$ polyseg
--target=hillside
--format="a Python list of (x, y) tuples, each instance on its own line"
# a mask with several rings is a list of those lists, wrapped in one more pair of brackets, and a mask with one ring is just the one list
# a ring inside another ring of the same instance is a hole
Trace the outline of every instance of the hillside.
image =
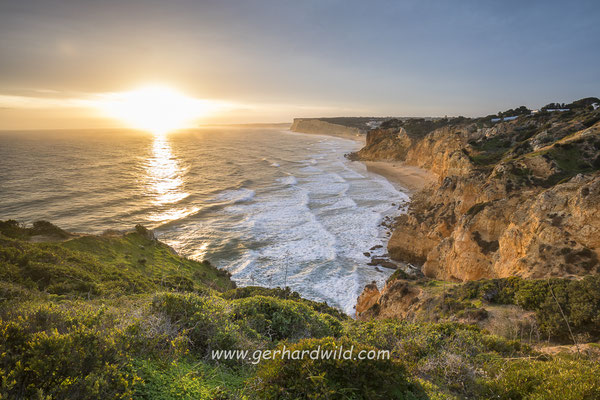
[[(0, 397), (8, 399), (38, 398), (51, 399), (299, 399), (318, 398), (341, 399), (379, 399), (542, 398), (547, 393), (559, 394), (564, 399), (597, 398), (600, 394), (598, 357), (592, 348), (579, 358), (566, 354), (546, 355), (521, 342), (491, 335), (482, 329), (459, 322), (355, 321), (325, 304), (306, 300), (289, 290), (249, 287), (236, 289), (227, 274), (208, 265), (180, 257), (141, 226), (128, 233), (108, 232), (102, 235), (74, 235), (46, 222), (36, 222), (33, 227), (24, 227), (11, 220), (0, 223)], [(267, 352), (287, 349), (295, 355), (320, 349), (335, 350), (340, 346), (355, 352), (387, 352), (392, 357), (385, 359), (268, 358)], [(221, 350), (264, 351), (263, 358), (226, 359), (214, 355)], [(476, 301), (479, 291), (469, 291), (468, 301)]]
[[(475, 119), (462, 118), (438, 121), (434, 124), (412, 120), (410, 125), (399, 121), (388, 121), (379, 128), (368, 133), (366, 146), (354, 155), (355, 159), (367, 160), (378, 159), (397, 160), (429, 170), (438, 176), (437, 182), (414, 195), (407, 214), (396, 219), (388, 246), (389, 255), (394, 259), (419, 265), (426, 277), (442, 281), (455, 282), (489, 279), (507, 279), (514, 276), (530, 279), (579, 279), (585, 276), (597, 276), (599, 268), (600, 239), (600, 111), (590, 104), (600, 101), (591, 97), (566, 106), (567, 112), (542, 111), (532, 114), (526, 112), (504, 121), (492, 122), (501, 115)], [(383, 295), (370, 288), (362, 295), (370, 300), (358, 306), (364, 312), (381, 297), (397, 296), (387, 286)], [(370, 314), (406, 316), (410, 307), (396, 307), (394, 312), (379, 311)], [(418, 288), (414, 288), (412, 301), (415, 305), (428, 296)], [(515, 114), (516, 110), (508, 110), (505, 116)]]

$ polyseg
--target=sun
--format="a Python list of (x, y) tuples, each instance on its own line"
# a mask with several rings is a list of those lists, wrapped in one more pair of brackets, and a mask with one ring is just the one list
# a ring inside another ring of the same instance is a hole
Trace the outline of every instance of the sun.
[(161, 134), (188, 127), (196, 120), (206, 115), (218, 107), (216, 103), (206, 100), (196, 99), (188, 96), (171, 87), (160, 85), (149, 85), (130, 91), (106, 94), (97, 102), (96, 107), (108, 116), (120, 120), (132, 128), (143, 130), (157, 134)]

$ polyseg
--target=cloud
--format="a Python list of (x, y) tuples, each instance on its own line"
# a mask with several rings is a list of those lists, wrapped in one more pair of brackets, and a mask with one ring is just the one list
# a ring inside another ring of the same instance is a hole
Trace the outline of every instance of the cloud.
[(0, 94), (0, 108), (21, 109), (42, 109), (65, 108), (86, 108), (86, 99), (69, 98), (45, 97), (23, 96)]

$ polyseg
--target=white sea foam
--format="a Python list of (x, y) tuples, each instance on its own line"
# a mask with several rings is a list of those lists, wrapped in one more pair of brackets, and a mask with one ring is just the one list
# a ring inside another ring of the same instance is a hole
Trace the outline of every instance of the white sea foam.
[(297, 178), (292, 175), (290, 175), (282, 178), (278, 178), (277, 181), (284, 185), (296, 185), (297, 183)]
[(233, 203), (237, 203), (249, 201), (253, 199), (255, 195), (255, 191), (250, 189), (240, 188), (240, 189), (224, 191), (224, 192), (218, 194), (215, 198), (216, 201), (225, 201)]
[(322, 169), (311, 166), (307, 166), (299, 169), (299, 171), (305, 173), (310, 174), (319, 173), (323, 172)]
[(276, 178), (279, 185), (272, 187), (270, 191), (257, 196), (252, 203), (242, 203), (228, 208), (228, 212), (245, 216), (234, 229), (247, 232), (258, 244), (238, 259), (229, 260), (227, 265), (235, 280), (242, 285), (289, 286), (308, 298), (327, 302), (353, 315), (356, 299), (366, 284), (374, 281), (381, 286), (392, 271), (365, 266), (369, 259), (362, 254), (375, 245), (385, 245), (386, 238), (380, 224), (384, 216), (400, 213), (391, 203), (406, 197), (385, 179), (371, 176), (362, 171), (362, 165), (350, 162), (341, 157), (341, 151), (329, 152), (339, 142), (320, 142), (321, 151), (297, 164), (292, 163), (284, 171), (288, 176)]

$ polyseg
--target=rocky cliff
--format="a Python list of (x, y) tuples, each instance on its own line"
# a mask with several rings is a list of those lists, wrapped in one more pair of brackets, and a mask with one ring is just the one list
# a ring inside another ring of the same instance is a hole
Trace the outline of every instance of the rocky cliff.
[(315, 118), (295, 118), (290, 129), (291, 130), (297, 132), (319, 134), (326, 134), (344, 136), (350, 135), (354, 136), (359, 135), (363, 135), (364, 131), (356, 127), (349, 126), (330, 122)]
[[(589, 107), (578, 107), (568, 112), (558, 113), (544, 112), (532, 115), (524, 115), (512, 121), (492, 124), (490, 118), (403, 122), (391, 121), (368, 133), (366, 146), (353, 156), (365, 160), (381, 159), (398, 160), (427, 169), (438, 176), (438, 182), (414, 195), (408, 213), (397, 218), (388, 247), (389, 255), (396, 260), (422, 265), (422, 273), (431, 278), (456, 282), (461, 281), (518, 276), (526, 278), (577, 277), (597, 273), (599, 269), (600, 239), (600, 111)], [(373, 288), (367, 287), (356, 309), (364, 313), (376, 303), (380, 309), (384, 300), (389, 304), (395, 289), (386, 286), (378, 295)], [(386, 315), (385, 311), (379, 310), (377, 315)]]

